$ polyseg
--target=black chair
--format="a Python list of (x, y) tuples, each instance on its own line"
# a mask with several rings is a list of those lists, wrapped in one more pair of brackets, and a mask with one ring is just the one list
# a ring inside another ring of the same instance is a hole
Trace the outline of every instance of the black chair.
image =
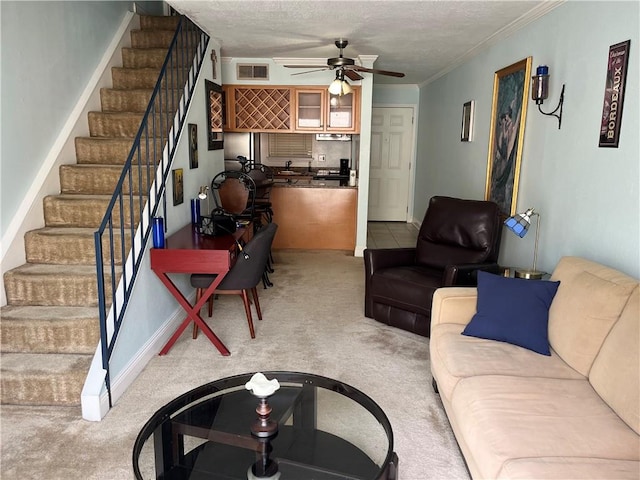
[(424, 336), (429, 336), (432, 296), (436, 289), (446, 286), (477, 284), (477, 270), (484, 270), (498, 274), (499, 268), (497, 262), (501, 238), (502, 220), (498, 205), (489, 201), (466, 200), (437, 196), (431, 199), (419, 232), (416, 248), (378, 249), (364, 249), (365, 275), (365, 316)]
[[(251, 292), (259, 320), (263, 320), (256, 287), (261, 280), (265, 270), (271, 247), (278, 225), (272, 222), (260, 229), (246, 245), (238, 256), (234, 265), (226, 275), (208, 300), (209, 316), (211, 318), (213, 307), (213, 295), (218, 294), (236, 294), (242, 297), (251, 337), (255, 339), (255, 334), (248, 293)], [(191, 285), (196, 289), (196, 297), (198, 301), (204, 292), (218, 276), (215, 274), (192, 274), (190, 278)], [(198, 328), (194, 323), (193, 338), (197, 338)]]
[(271, 168), (265, 165), (250, 162), (243, 166), (243, 172), (250, 176), (254, 180), (256, 187), (255, 209), (258, 214), (268, 223), (273, 220), (273, 212), (270, 197), (271, 192), (274, 182), (274, 174)]

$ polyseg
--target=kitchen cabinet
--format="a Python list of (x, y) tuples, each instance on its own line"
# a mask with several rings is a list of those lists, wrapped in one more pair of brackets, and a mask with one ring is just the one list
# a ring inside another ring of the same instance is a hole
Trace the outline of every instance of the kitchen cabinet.
[(292, 132), (292, 116), (291, 87), (283, 86), (264, 86), (258, 87), (234, 85), (224, 86), (226, 107), (225, 131), (238, 132), (276, 132), (283, 133)]
[(294, 131), (300, 133), (324, 133), (328, 132), (337, 133), (359, 133), (359, 126), (360, 92), (358, 87), (353, 87), (353, 91), (350, 95), (338, 96), (329, 94), (327, 87), (311, 87), (307, 88), (298, 87), (294, 88), (295, 114)]
[(326, 86), (260, 86), (224, 85), (226, 109), (224, 131), (229, 132), (312, 133), (359, 133), (360, 88), (354, 85), (352, 93), (341, 97), (329, 94)]

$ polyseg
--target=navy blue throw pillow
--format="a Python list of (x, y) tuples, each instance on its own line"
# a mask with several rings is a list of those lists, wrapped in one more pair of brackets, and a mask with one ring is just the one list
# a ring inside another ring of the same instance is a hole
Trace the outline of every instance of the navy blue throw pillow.
[(509, 278), (478, 271), (478, 281), (477, 312), (462, 333), (464, 335), (500, 341), (520, 346), (538, 353), (550, 356), (548, 337), (548, 312), (560, 282)]

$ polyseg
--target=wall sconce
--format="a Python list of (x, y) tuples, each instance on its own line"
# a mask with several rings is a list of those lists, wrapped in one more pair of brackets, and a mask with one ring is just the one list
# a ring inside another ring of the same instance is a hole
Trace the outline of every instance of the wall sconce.
[(545, 272), (536, 271), (538, 245), (540, 226), (540, 214), (536, 213), (533, 208), (528, 208), (525, 213), (516, 214), (507, 218), (504, 223), (507, 228), (512, 232), (522, 238), (526, 235), (531, 224), (531, 217), (536, 216), (538, 217), (536, 225), (536, 234), (534, 248), (533, 264), (532, 269), (527, 269), (523, 270), (519, 269), (515, 271), (515, 278), (534, 279), (541, 279)]
[(531, 90), (532, 100), (535, 100), (539, 110), (544, 115), (557, 117), (558, 121), (558, 129), (560, 129), (561, 125), (562, 110), (564, 98), (565, 83), (563, 84), (558, 106), (551, 112), (547, 113), (541, 110), (541, 106), (544, 100), (548, 98), (548, 81), (549, 79), (548, 66), (544, 65), (537, 66), (536, 74), (532, 78), (532, 86)]
[(341, 96), (349, 94), (353, 91), (349, 83), (345, 80), (344, 75), (344, 70), (340, 69), (336, 71), (336, 77), (334, 81), (329, 85), (328, 89), (331, 94)]

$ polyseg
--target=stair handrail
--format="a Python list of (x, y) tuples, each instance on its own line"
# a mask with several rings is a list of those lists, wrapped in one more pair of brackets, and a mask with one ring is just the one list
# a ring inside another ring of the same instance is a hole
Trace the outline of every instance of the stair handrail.
[[(105, 374), (105, 384), (109, 399), (109, 407), (112, 407), (110, 360), (152, 229), (152, 220), (161, 204), (166, 219), (166, 185), (178, 140), (182, 131), (210, 37), (189, 19), (181, 16), (153, 92), (119, 179), (100, 225), (94, 235), (96, 259), (97, 287), (102, 363)], [(120, 273), (115, 259), (118, 254), (123, 261)], [(130, 248), (127, 248), (127, 236), (131, 237)], [(110, 276), (107, 283), (105, 268)], [(112, 302), (107, 306), (108, 297)], [(105, 259), (105, 249), (109, 255)]]

